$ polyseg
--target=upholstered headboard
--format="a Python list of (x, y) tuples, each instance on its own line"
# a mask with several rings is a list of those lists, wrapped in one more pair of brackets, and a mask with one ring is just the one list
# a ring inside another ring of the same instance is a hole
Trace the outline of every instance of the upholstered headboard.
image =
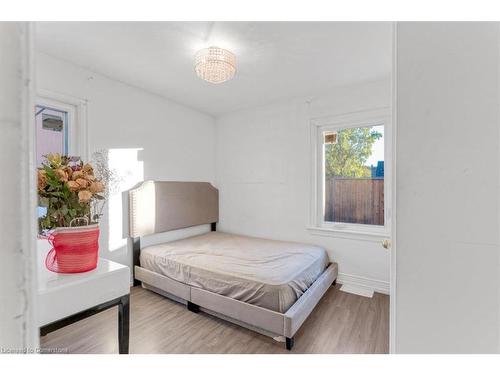
[(133, 238), (138, 238), (145, 235), (164, 232), (199, 225), (216, 223), (218, 219), (218, 190), (207, 182), (183, 182), (161, 181), (145, 181), (135, 188), (129, 191), (129, 235)]

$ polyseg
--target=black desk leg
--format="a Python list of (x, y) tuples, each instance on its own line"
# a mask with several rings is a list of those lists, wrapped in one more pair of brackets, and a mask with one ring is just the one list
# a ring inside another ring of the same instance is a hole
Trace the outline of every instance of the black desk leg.
[(129, 354), (129, 314), (130, 316), (129, 307), (129, 295), (124, 295), (126, 296), (121, 297), (120, 302), (118, 306), (119, 313), (118, 322), (119, 344), (119, 354)]

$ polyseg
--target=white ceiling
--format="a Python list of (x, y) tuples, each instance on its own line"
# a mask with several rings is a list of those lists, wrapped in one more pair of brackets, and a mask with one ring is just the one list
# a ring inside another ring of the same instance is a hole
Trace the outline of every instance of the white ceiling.
[[(217, 115), (239, 109), (261, 105), (280, 99), (321, 94), (326, 93), (333, 87), (386, 77), (391, 73), (391, 23), (367, 22), (146, 22), (42, 22), (37, 24), (37, 47), (40, 51), (63, 59), (107, 76), (147, 90), (210, 114)], [(196, 51), (209, 45), (215, 45), (229, 49), (237, 55), (237, 73), (233, 80), (217, 85), (210, 84), (199, 79), (194, 72), (193, 58)]]

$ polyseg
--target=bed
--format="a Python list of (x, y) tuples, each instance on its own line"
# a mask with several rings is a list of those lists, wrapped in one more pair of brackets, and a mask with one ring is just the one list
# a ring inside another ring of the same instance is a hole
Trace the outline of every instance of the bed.
[[(134, 246), (134, 283), (185, 304), (189, 310), (196, 313), (201, 310), (286, 342), (286, 349), (291, 350), (294, 343), (294, 336), (329, 287), (334, 284), (337, 276), (337, 263), (330, 263), (325, 250), (317, 246), (237, 235), (217, 231), (216, 224), (218, 220), (218, 190), (209, 183), (194, 182), (145, 181), (129, 192), (129, 224)], [(171, 242), (141, 247), (142, 236), (210, 223), (211, 232)]]

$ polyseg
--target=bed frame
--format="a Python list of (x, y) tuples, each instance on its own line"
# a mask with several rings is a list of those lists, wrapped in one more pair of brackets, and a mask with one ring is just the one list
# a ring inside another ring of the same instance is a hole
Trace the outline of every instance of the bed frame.
[(140, 267), (141, 237), (148, 235), (210, 223), (212, 232), (216, 230), (219, 215), (218, 208), (218, 190), (208, 182), (190, 182), (146, 181), (129, 191), (129, 234), (133, 242), (134, 285), (142, 284), (146, 288), (187, 305), (187, 309), (195, 313), (201, 310), (272, 337), (278, 340), (285, 338), (286, 348), (292, 350), (295, 334), (331, 285), (335, 283), (338, 272), (337, 263), (330, 263), (328, 267), (308, 289), (284, 314), (237, 300), (182, 283), (165, 276)]

